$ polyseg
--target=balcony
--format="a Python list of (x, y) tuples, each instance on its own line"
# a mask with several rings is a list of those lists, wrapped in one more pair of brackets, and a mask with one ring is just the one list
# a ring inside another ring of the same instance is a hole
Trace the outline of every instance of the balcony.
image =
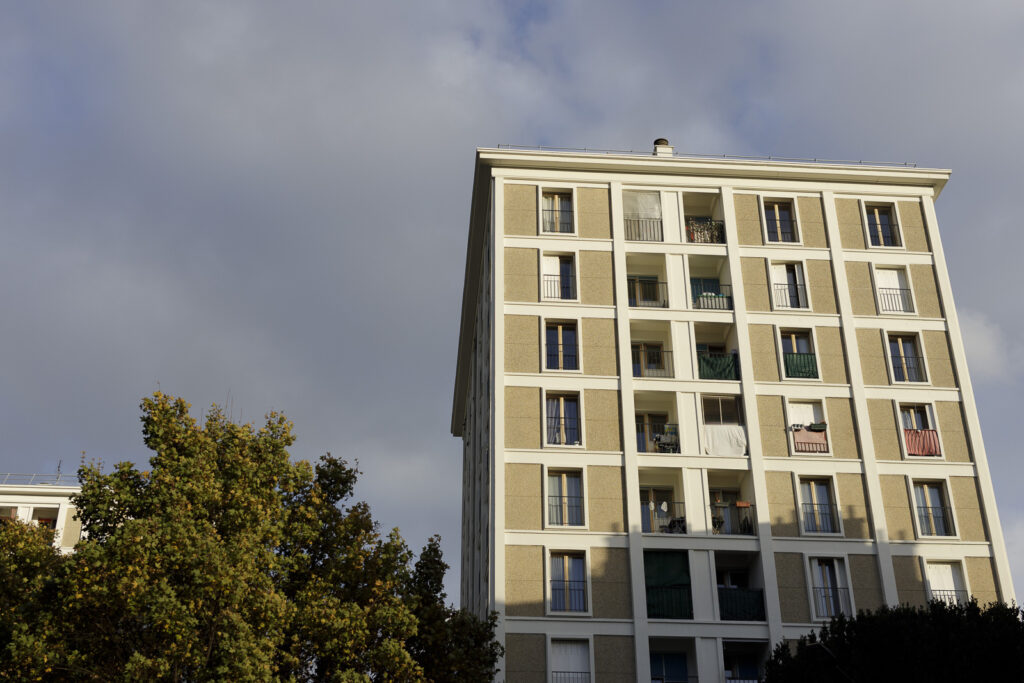
[(829, 619), (843, 613), (849, 615), (851, 611), (849, 589), (845, 588), (814, 586), (812, 590), (816, 616), (822, 619)]
[(643, 307), (668, 308), (668, 286), (666, 282), (640, 278), (627, 278), (628, 303), (629, 307)]
[(657, 587), (647, 586), (646, 591), (647, 615), (649, 619), (693, 619), (691, 590), (689, 586), (679, 586)]
[(953, 536), (953, 525), (949, 508), (945, 506), (917, 506), (918, 517), (922, 535), (927, 536)]
[(941, 452), (938, 438), (937, 431), (933, 429), (904, 429), (905, 440), (908, 454), (918, 456), (940, 456)]
[(783, 353), (786, 378), (802, 378), (817, 379), (819, 375), (817, 370), (816, 355), (813, 353)]
[(707, 219), (688, 219), (686, 229), (687, 241), (691, 243), (722, 244), (726, 243), (724, 222)]
[(551, 599), (551, 611), (572, 612), (585, 612), (587, 608), (586, 587), (586, 581), (578, 581), (554, 579), (550, 581)]
[(674, 377), (671, 351), (665, 351), (659, 348), (644, 347), (632, 349), (632, 365), (634, 377), (670, 378)]
[(583, 496), (548, 496), (548, 523), (552, 525), (583, 526)]
[(735, 503), (713, 503), (709, 506), (711, 514), (712, 533), (716, 535), (744, 535), (751, 536), (756, 535), (756, 523), (755, 506), (747, 502), (739, 501)]
[(636, 216), (624, 216), (625, 240), (630, 241), (663, 242), (663, 226), (661, 218), (655, 218)]
[(773, 306), (778, 309), (797, 309), (808, 308), (808, 303), (806, 285), (798, 284), (784, 284), (772, 284)]
[(542, 231), (545, 233), (573, 233), (573, 215), (571, 211), (555, 209), (543, 209), (542, 218)]
[(542, 280), (542, 297), (546, 300), (575, 300), (577, 297), (576, 281), (574, 276), (544, 274)]
[(763, 595), (763, 591), (759, 589), (742, 588), (719, 586), (718, 592), (720, 619), (731, 621), (766, 621)]
[(680, 448), (678, 424), (664, 424), (636, 421), (637, 449), (639, 453), (680, 453)]
[(687, 534), (684, 502), (680, 501), (663, 501), (659, 503), (641, 500), (641, 511), (642, 533)]
[(967, 590), (958, 590), (950, 589), (948, 590), (930, 590), (931, 600), (944, 602), (949, 605), (965, 604), (971, 600)]
[(552, 445), (581, 445), (581, 433), (579, 420), (572, 418), (547, 417), (547, 444)]
[(878, 295), (880, 307), (882, 312), (901, 312), (910, 313), (914, 312), (911, 290), (902, 288), (878, 288)]
[(803, 529), (805, 533), (839, 533), (840, 529), (839, 524), (837, 507), (830, 503), (802, 503)]
[[(798, 453), (827, 453), (829, 449), (826, 429), (828, 428), (825, 422), (813, 423), (805, 426), (795, 425), (793, 433), (793, 441), (794, 451)], [(802, 427), (797, 430), (796, 427)]]
[(591, 683), (591, 675), (589, 671), (575, 672), (551, 671), (551, 683)]
[(733, 300), (731, 286), (722, 284), (714, 285), (704, 285), (695, 283), (691, 285), (693, 301), (693, 308), (696, 310), (733, 310)]
[(697, 354), (699, 379), (724, 380), (740, 380), (738, 355), (729, 353), (701, 352)]
[(925, 382), (924, 361), (922, 357), (914, 355), (892, 355), (893, 379), (897, 382)]

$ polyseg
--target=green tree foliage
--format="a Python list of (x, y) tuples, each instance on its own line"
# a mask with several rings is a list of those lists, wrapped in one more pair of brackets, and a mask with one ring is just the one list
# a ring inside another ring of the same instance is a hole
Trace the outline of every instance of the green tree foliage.
[[(382, 537), (365, 504), (351, 501), (358, 471), (328, 454), (315, 465), (290, 461), (287, 449), (293, 443), (292, 426), (281, 414), (270, 414), (261, 428), (233, 423), (214, 406), (201, 425), (190, 416), (187, 402), (158, 393), (142, 402), (144, 443), (154, 452), (147, 472), (123, 462), (107, 475), (97, 465), (83, 465), (78, 474), (83, 491), (73, 500), (87, 535), (68, 556), (52, 548), (52, 531), (16, 523), (0, 524), (0, 677), (20, 680), (131, 681), (424, 681), (426, 667), (434, 667), (435, 633), (418, 628), (429, 647), (409, 647), (418, 629), (417, 609), (444, 634), (435, 644), (468, 659), (494, 661), (493, 622), (461, 622), (437, 602), (444, 568), (438, 549), (429, 580), (409, 569), (413, 557), (396, 531)], [(461, 671), (468, 665), (455, 661), (449, 668)]]
[(954, 605), (934, 600), (925, 607), (883, 607), (876, 611), (863, 611), (853, 618), (838, 616), (819, 631), (800, 638), (794, 648), (784, 642), (777, 645), (766, 667), (766, 683), (817, 683), (821, 681), (848, 681), (878, 683), (884, 681), (918, 681), (964, 683), (971, 681), (1024, 681), (1024, 611), (1016, 606), (994, 603), (982, 608), (975, 602)]

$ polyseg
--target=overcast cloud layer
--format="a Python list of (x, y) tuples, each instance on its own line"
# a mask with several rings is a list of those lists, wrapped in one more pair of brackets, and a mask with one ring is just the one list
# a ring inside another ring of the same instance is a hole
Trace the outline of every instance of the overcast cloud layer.
[(1018, 453), (1024, 353), (1020, 158), (1024, 157), (1024, 5), (1018, 2), (797, 3), (559, 2), (192, 3), (7, 3), (0, 10), (0, 308), (5, 356), (0, 366), (0, 470), (45, 472), (76, 467), (81, 451), (107, 462), (147, 459), (138, 423), (140, 398), (159, 388), (203, 407), (217, 401), (236, 418), (258, 421), (270, 409), (283, 410), (296, 424), (295, 457), (315, 458), (327, 450), (359, 461), (364, 474), (358, 488), (384, 526), (398, 526), (415, 548), (439, 531), (450, 563), (449, 592), (456, 600), (462, 447), (448, 435), (474, 148), (505, 143), (648, 150), (654, 137), (667, 136), (681, 152), (906, 161), (955, 170), (937, 206), (1016, 583), (1024, 589), (1024, 467)]

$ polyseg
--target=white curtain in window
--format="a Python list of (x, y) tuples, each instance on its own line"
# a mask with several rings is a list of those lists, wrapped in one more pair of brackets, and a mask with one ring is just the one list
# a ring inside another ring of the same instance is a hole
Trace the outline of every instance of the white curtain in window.
[(961, 589), (954, 570), (954, 565), (950, 563), (933, 563), (929, 562), (927, 565), (927, 576), (929, 584), (929, 588), (933, 591), (951, 591)]
[(559, 275), (560, 271), (559, 263), (560, 263), (558, 256), (543, 255), (542, 260), (542, 273), (545, 275)]
[(646, 218), (659, 219), (662, 217), (660, 192), (623, 192), (623, 215)]
[(551, 640), (551, 672), (590, 672), (588, 641), (563, 640)]
[(901, 270), (895, 269), (877, 269), (875, 272), (876, 284), (879, 289), (887, 288), (896, 289), (907, 289), (905, 274)]
[(789, 403), (789, 418), (790, 424), (798, 424), (805, 425), (824, 421), (821, 405), (817, 403)]

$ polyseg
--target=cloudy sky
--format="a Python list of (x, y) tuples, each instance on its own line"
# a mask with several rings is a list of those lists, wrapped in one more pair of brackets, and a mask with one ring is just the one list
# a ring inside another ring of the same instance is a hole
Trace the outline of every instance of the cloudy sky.
[(185, 397), (199, 410), (216, 401), (242, 420), (258, 420), (270, 409), (282, 410), (296, 423), (295, 457), (314, 458), (328, 450), (359, 461), (364, 474), (358, 489), (384, 526), (398, 525), (413, 547), (440, 531), (449, 562), (458, 567), (461, 445), (448, 434), (474, 149), (504, 143), (648, 150), (654, 137), (667, 136), (681, 152), (906, 161), (955, 171), (937, 206), (1016, 582), (1024, 593), (1024, 463), (1019, 456), (1024, 360), (1020, 209), (1024, 139), (1024, 4), (1017, 2), (523, 2), (179, 2), (4, 3), (0, 8), (0, 307), (4, 358), (0, 365), (0, 471), (73, 470), (81, 456), (144, 462), (137, 403), (156, 389)]

